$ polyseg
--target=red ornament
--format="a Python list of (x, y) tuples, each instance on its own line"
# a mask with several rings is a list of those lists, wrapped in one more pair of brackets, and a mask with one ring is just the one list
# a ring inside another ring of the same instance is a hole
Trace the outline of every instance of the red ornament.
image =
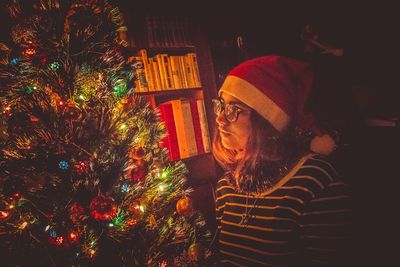
[(91, 216), (95, 219), (97, 220), (106, 221), (112, 220), (116, 215), (117, 211), (117, 207), (113, 198), (110, 196), (99, 195), (92, 200), (89, 207)]
[(131, 178), (136, 182), (138, 182), (143, 181), (146, 175), (147, 169), (145, 167), (141, 166), (142, 167), (138, 167), (134, 168), (131, 174)]
[(182, 197), (181, 199), (177, 201), (176, 205), (176, 209), (177, 213), (181, 215), (186, 217), (190, 217), (193, 213), (192, 201), (187, 197)]

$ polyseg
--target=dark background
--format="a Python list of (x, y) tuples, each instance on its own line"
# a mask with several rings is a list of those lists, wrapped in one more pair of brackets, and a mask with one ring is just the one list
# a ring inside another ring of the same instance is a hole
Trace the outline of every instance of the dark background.
[[(398, 9), (383, 0), (372, 3), (343, 1), (217, 1), (213, 3), (202, 1), (150, 1), (145, 3), (127, 0), (118, 2), (124, 13), (155, 13), (167, 15), (182, 15), (190, 17), (194, 22), (202, 24), (208, 35), (208, 39), (213, 59), (217, 87), (221, 84), (226, 74), (232, 67), (246, 59), (262, 55), (279, 54), (309, 60), (318, 67), (319, 85), (314, 97), (314, 108), (322, 119), (327, 119), (344, 132), (341, 139), (343, 145), (336, 157), (339, 166), (354, 189), (356, 226), (354, 231), (357, 238), (353, 250), (355, 266), (390, 266), (392, 262), (399, 262), (395, 255), (398, 242), (398, 219), (393, 218), (398, 211), (398, 181), (400, 177), (396, 167), (400, 163), (399, 126), (399, 74), (398, 57), (400, 46), (396, 39), (399, 32)], [(345, 55), (339, 58), (321, 54), (310, 56), (303, 53), (304, 44), (300, 37), (301, 28), (308, 22), (312, 23), (320, 34), (321, 42), (344, 49)], [(6, 17), (4, 4), (0, 6), (0, 41), (10, 42), (8, 35), (10, 22)], [(378, 127), (370, 126), (365, 123), (366, 118), (397, 119), (397, 127)], [(238, 48), (236, 42), (238, 36), (244, 39), (244, 48)]]

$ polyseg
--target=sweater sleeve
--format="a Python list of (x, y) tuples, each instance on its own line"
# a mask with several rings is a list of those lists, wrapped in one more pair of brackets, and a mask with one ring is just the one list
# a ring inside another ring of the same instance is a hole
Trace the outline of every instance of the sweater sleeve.
[(300, 233), (303, 252), (303, 255), (308, 263), (307, 266), (344, 266), (345, 257), (344, 254), (349, 250), (345, 247), (351, 243), (351, 227), (352, 223), (351, 216), (351, 196), (349, 186), (336, 178), (327, 184), (315, 197), (305, 203), (304, 211), (301, 216)]

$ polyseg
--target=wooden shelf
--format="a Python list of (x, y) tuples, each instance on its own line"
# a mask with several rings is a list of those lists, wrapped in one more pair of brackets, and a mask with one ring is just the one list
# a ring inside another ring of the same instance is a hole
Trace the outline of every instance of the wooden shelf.
[(180, 99), (182, 98), (191, 100), (200, 99), (204, 99), (203, 94), (203, 92), (201, 88), (194, 88), (192, 89), (182, 89), (170, 90), (156, 91), (141, 93), (137, 93), (138, 95), (142, 95), (149, 99), (149, 98), (153, 98), (154, 99), (150, 102), (153, 102), (155, 106), (156, 106), (162, 103), (175, 99)]

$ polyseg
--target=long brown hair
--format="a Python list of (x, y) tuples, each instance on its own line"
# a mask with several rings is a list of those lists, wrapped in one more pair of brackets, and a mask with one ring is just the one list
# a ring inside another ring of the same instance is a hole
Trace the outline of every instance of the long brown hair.
[(287, 168), (303, 154), (307, 151), (306, 146), (307, 142), (304, 137), (299, 138), (299, 136), (294, 129), (289, 129), (283, 133), (276, 130), (269, 122), (252, 109), (250, 117), (251, 127), (251, 133), (244, 152), (244, 156), (238, 160), (234, 151), (227, 149), (223, 147), (218, 129), (215, 130), (212, 153), (217, 161), (225, 171), (229, 172), (233, 182), (239, 191), (261, 191), (273, 185), (285, 172)]

